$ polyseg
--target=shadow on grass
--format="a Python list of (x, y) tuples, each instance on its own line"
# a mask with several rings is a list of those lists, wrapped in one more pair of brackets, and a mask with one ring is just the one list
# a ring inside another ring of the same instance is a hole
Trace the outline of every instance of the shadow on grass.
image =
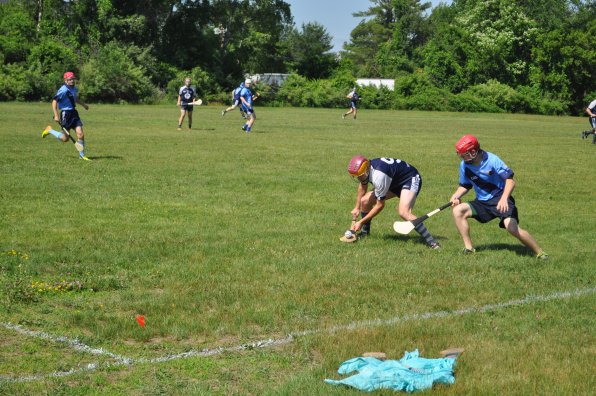
[(475, 247), (477, 251), (485, 251), (492, 250), (496, 251), (501, 250), (508, 250), (513, 252), (520, 256), (534, 256), (534, 253), (528, 248), (522, 245), (516, 244), (511, 244), (500, 243), (496, 244), (490, 244), (480, 245)]
[(109, 156), (89, 156), (88, 158), (91, 160), (121, 160), (124, 158), (120, 156), (111, 156), (107, 155)]
[[(407, 235), (395, 234), (394, 235), (388, 234), (384, 235), (382, 239), (397, 241), (405, 243), (419, 243), (425, 245), (427, 245), (422, 237), (415, 233)], [(445, 238), (433, 234), (434, 239), (439, 242)]]

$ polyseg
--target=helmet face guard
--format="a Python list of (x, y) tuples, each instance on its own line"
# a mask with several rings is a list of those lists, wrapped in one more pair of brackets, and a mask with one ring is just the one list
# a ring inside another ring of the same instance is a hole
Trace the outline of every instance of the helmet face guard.
[(468, 163), (473, 161), (477, 156), (480, 149), (479, 143), (476, 137), (472, 135), (465, 135), (455, 144), (457, 154), (463, 161)]
[(348, 171), (351, 176), (358, 179), (362, 183), (366, 182), (368, 179), (370, 167), (370, 161), (363, 156), (359, 155), (353, 157), (350, 162), (348, 167)]

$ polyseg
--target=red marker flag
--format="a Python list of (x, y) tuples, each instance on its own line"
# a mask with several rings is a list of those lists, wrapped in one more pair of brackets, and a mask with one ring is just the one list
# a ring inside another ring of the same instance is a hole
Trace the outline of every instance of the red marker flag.
[(141, 327), (145, 327), (145, 319), (143, 315), (137, 315), (136, 318), (136, 320)]

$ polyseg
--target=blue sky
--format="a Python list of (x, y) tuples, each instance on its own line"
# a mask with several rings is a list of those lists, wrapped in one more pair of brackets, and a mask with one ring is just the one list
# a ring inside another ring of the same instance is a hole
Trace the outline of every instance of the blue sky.
[[(362, 18), (356, 18), (352, 16), (353, 12), (363, 11), (368, 9), (373, 4), (368, 0), (285, 0), (291, 7), (292, 14), (295, 22), (298, 29), (301, 29), (302, 23), (317, 22), (325, 27), (328, 33), (333, 36), (332, 44), (334, 45), (333, 52), (341, 50), (344, 42), (349, 41), (350, 33)], [(452, 0), (430, 0), (433, 6), (441, 2), (450, 4)]]

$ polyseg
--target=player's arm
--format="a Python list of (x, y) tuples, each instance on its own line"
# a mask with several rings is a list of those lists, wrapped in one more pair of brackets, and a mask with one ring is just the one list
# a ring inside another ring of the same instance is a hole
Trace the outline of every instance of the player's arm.
[(357, 231), (361, 229), (362, 225), (366, 223), (371, 220), (384, 209), (385, 204), (385, 200), (381, 200), (377, 199), (375, 204), (372, 209), (368, 212), (366, 216), (359, 221), (356, 222), (352, 227), (352, 231)]
[(361, 200), (362, 198), (366, 193), (368, 189), (368, 183), (364, 184), (360, 183), (358, 184), (356, 202), (354, 207), (352, 211), (351, 210), (352, 219), (356, 219), (357, 218), (361, 211)]
[(251, 106), (245, 98), (244, 96), (240, 96), (241, 101), (247, 109), (251, 109)]
[(511, 195), (515, 187), (515, 183), (514, 179), (511, 177), (505, 180), (505, 184), (502, 195), (497, 204), (497, 210), (502, 213), (506, 212), (508, 209), (508, 199)]
[(87, 111), (89, 107), (86, 103), (85, 103), (81, 101), (79, 97), (77, 97), (76, 100), (76, 102), (86, 109)]
[(52, 101), (52, 107), (54, 115), (54, 119), (56, 122), (60, 122), (60, 118), (59, 116), (57, 100), (54, 98)]
[(455, 191), (450, 199), (452, 206), (460, 205), (461, 201), (461, 197), (462, 197), (469, 192), (470, 188), (463, 186), (460, 185), (456, 191)]

